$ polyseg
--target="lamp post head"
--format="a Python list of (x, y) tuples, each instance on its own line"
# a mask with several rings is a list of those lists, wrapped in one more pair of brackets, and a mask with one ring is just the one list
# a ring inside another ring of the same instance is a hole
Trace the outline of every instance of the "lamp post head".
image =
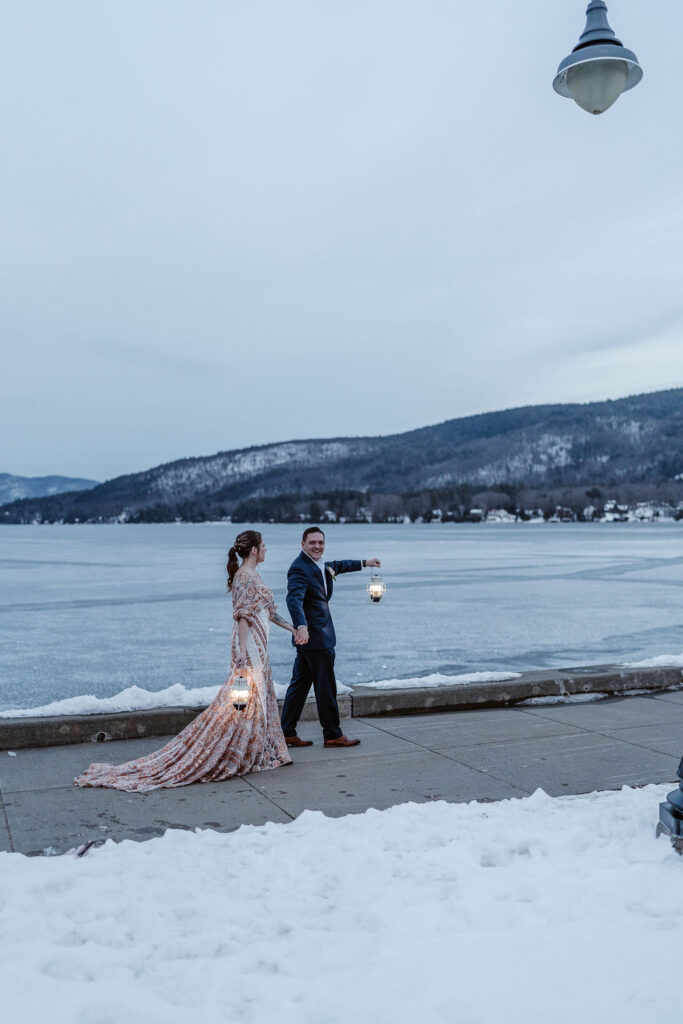
[(591, 0), (586, 11), (587, 18), (585, 28), (576, 47), (560, 64), (553, 83), (554, 90), (560, 95), (571, 98), (583, 109), (594, 114), (602, 113), (615, 103), (621, 93), (634, 87), (641, 80), (643, 73), (635, 54), (624, 47), (611, 28), (607, 19), (607, 6), (604, 0)]

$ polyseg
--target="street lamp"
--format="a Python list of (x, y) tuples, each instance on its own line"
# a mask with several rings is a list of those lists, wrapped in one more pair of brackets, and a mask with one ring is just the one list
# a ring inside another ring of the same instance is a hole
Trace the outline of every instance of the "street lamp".
[[(629, 90), (641, 81), (643, 73), (636, 56), (617, 39), (607, 20), (607, 4), (601, 0), (591, 0), (586, 9), (587, 19), (585, 29), (572, 53), (560, 63), (552, 86), (559, 95), (571, 98), (583, 109), (592, 114), (602, 113), (614, 104), (622, 92)], [(683, 757), (676, 772), (680, 782), (678, 789), (672, 790), (659, 806), (659, 819), (655, 836), (665, 835), (669, 837), (676, 852), (683, 855)]]
[(677, 776), (681, 781), (678, 789), (674, 790), (668, 794), (666, 800), (659, 805), (659, 821), (656, 831), (657, 838), (663, 834), (669, 837), (674, 848), (679, 854), (683, 854), (683, 758), (677, 770)]
[(607, 20), (607, 4), (602, 0), (591, 0), (586, 11), (587, 19), (585, 29), (572, 53), (560, 63), (552, 86), (559, 95), (571, 98), (583, 109), (592, 114), (600, 114), (613, 105), (621, 94), (639, 83), (643, 74), (635, 54), (624, 47), (621, 41), (617, 39)]

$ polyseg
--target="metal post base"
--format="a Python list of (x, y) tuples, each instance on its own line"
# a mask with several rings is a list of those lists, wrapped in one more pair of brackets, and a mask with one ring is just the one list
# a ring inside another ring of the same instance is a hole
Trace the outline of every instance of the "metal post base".
[(659, 821), (656, 831), (657, 837), (663, 834), (669, 836), (676, 853), (683, 854), (683, 757), (676, 772), (677, 777), (680, 781), (678, 789), (667, 794), (666, 800), (659, 805)]
[(656, 830), (656, 837), (658, 838), (662, 835), (668, 836), (674, 849), (679, 855), (683, 856), (683, 837), (676, 835), (664, 824), (660, 821), (657, 825)]

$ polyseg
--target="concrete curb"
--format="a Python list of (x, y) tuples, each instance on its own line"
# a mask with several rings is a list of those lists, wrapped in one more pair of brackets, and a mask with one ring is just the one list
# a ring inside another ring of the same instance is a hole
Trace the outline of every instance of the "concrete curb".
[[(518, 678), (500, 682), (483, 682), (465, 685), (412, 689), (384, 689), (357, 686), (351, 694), (338, 697), (342, 718), (416, 714), (513, 705), (537, 697), (560, 697), (592, 693), (608, 695), (618, 695), (640, 690), (655, 692), (683, 687), (683, 670), (678, 668), (636, 669), (610, 665), (524, 673)], [(185, 727), (203, 708), (166, 708), (93, 715), (0, 719), (0, 750), (171, 735)], [(315, 702), (309, 699), (302, 715), (304, 721), (317, 721)]]
[[(185, 728), (206, 706), (197, 706), (190, 708), (161, 708), (103, 714), (99, 713), (86, 715), (14, 718), (0, 718), (0, 750), (53, 746), (89, 742), (103, 742), (114, 740), (173, 735)], [(305, 705), (301, 720), (306, 721), (318, 720), (315, 701), (310, 699)], [(351, 714), (351, 699), (349, 695), (340, 695), (338, 701), (341, 717), (348, 718)], [(282, 706), (281, 699), (278, 703), (281, 712)]]
[(610, 695), (621, 694), (636, 690), (660, 691), (683, 686), (683, 671), (679, 668), (635, 669), (610, 665), (524, 673), (518, 678), (505, 681), (476, 683), (458, 686), (445, 686), (417, 689), (374, 689), (368, 686), (354, 688), (352, 695), (352, 716), (365, 717), (381, 715), (414, 714), (513, 705), (532, 698), (569, 696), (592, 693)]

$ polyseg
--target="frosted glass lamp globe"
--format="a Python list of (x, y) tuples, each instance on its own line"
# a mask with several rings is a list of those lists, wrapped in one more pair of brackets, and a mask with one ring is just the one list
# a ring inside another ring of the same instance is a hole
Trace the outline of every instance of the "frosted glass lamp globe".
[(626, 87), (628, 75), (628, 66), (625, 61), (608, 59), (606, 60), (590, 60), (570, 67), (567, 72), (567, 87), (572, 97), (581, 108), (592, 114), (601, 114), (614, 104)]

